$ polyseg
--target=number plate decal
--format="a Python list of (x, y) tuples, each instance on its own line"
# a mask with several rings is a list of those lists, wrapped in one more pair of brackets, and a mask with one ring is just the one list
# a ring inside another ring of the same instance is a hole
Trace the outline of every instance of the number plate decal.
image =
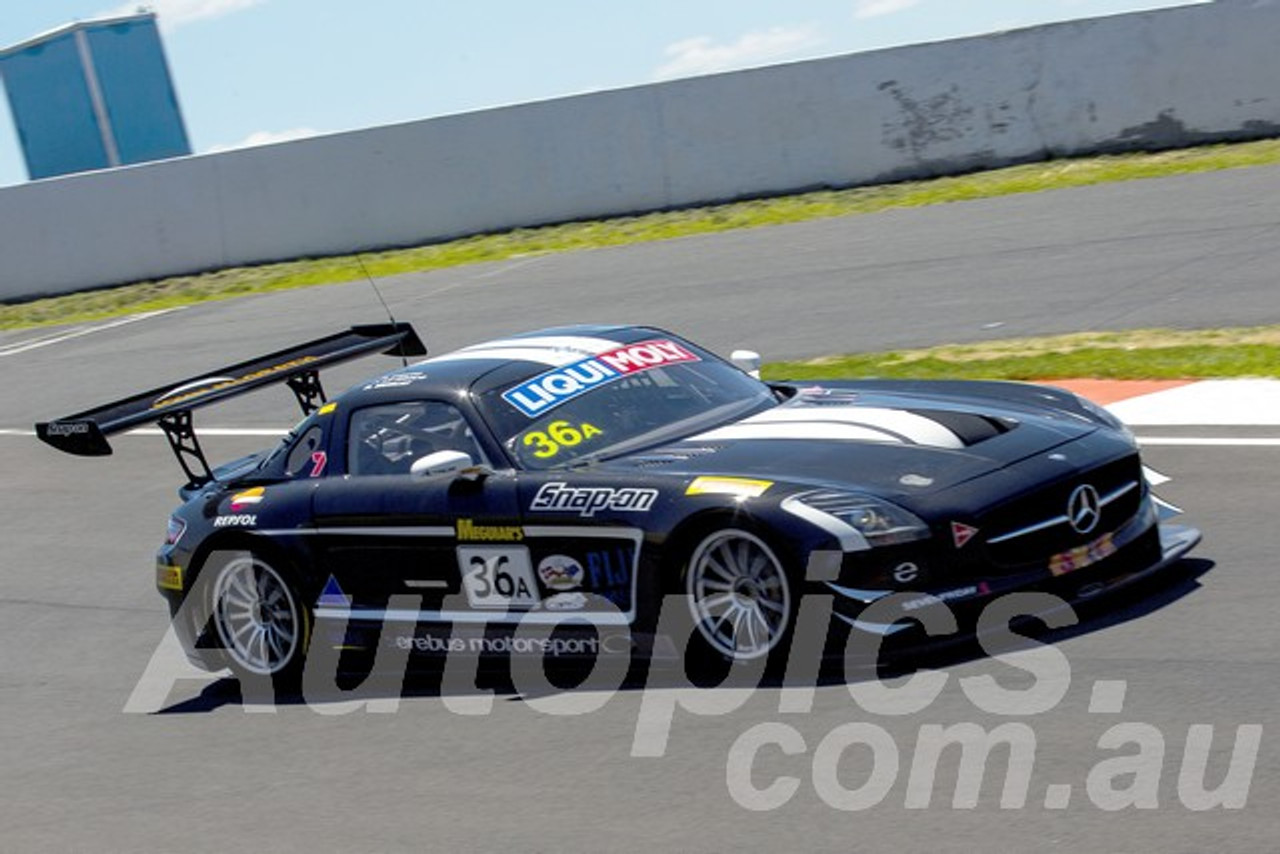
[(468, 546), (457, 547), (457, 556), (463, 584), (470, 606), (477, 609), (531, 608), (541, 602), (528, 549), (523, 546)]

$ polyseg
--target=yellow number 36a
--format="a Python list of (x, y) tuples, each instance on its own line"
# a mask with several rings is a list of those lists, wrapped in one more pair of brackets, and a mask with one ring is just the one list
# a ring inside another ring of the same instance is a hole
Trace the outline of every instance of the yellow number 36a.
[(589, 423), (582, 423), (576, 427), (566, 420), (557, 420), (548, 425), (545, 431), (531, 431), (524, 436), (523, 443), (526, 447), (535, 446), (534, 456), (541, 459), (547, 459), (556, 456), (562, 448), (570, 448), (603, 433), (601, 429)]

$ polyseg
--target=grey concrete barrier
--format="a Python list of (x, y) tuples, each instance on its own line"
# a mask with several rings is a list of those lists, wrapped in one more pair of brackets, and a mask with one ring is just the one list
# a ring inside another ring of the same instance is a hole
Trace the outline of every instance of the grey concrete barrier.
[(823, 187), (840, 187), (960, 172), (1058, 156), (1280, 135), (1279, 5), (1273, 0), (1220, 0), (1211, 4), (1085, 20), (938, 43), (816, 60), (572, 97), (44, 181), (0, 189), (0, 300), (254, 263), (429, 242), (467, 234)]

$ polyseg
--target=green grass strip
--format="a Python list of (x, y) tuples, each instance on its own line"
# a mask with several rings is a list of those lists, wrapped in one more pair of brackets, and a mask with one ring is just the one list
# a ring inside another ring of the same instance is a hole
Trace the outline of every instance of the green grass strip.
[[(410, 248), (367, 253), (361, 257), (372, 276), (384, 277), (544, 254), (615, 246), (772, 225), (1088, 185), (1280, 163), (1280, 139), (1210, 146), (1156, 153), (1138, 153), (1037, 163), (956, 177), (755, 200), (691, 209), (511, 231)], [(290, 261), (145, 282), (13, 304), (0, 304), (0, 329), (86, 321), (243, 295), (363, 279), (365, 274), (355, 256)]]
[(914, 350), (832, 356), (796, 362), (767, 363), (762, 374), (768, 379), (882, 378), (1047, 380), (1083, 377), (1113, 379), (1190, 379), (1203, 378), (1280, 377), (1280, 326), (1190, 331), (1154, 329), (1120, 333), (1088, 333), (1033, 339), (1015, 339)]

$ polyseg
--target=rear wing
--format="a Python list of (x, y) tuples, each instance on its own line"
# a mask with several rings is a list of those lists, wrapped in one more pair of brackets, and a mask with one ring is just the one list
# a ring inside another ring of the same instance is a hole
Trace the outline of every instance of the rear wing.
[(84, 456), (101, 456), (113, 453), (107, 437), (151, 422), (161, 426), (192, 487), (206, 484), (214, 478), (192, 428), (191, 411), (270, 385), (284, 383), (293, 391), (305, 417), (327, 400), (319, 379), (319, 370), (377, 352), (402, 358), (426, 356), (427, 349), (409, 323), (352, 326), (350, 330), (320, 338), (56, 420), (35, 425), (38, 439), (66, 453)]

